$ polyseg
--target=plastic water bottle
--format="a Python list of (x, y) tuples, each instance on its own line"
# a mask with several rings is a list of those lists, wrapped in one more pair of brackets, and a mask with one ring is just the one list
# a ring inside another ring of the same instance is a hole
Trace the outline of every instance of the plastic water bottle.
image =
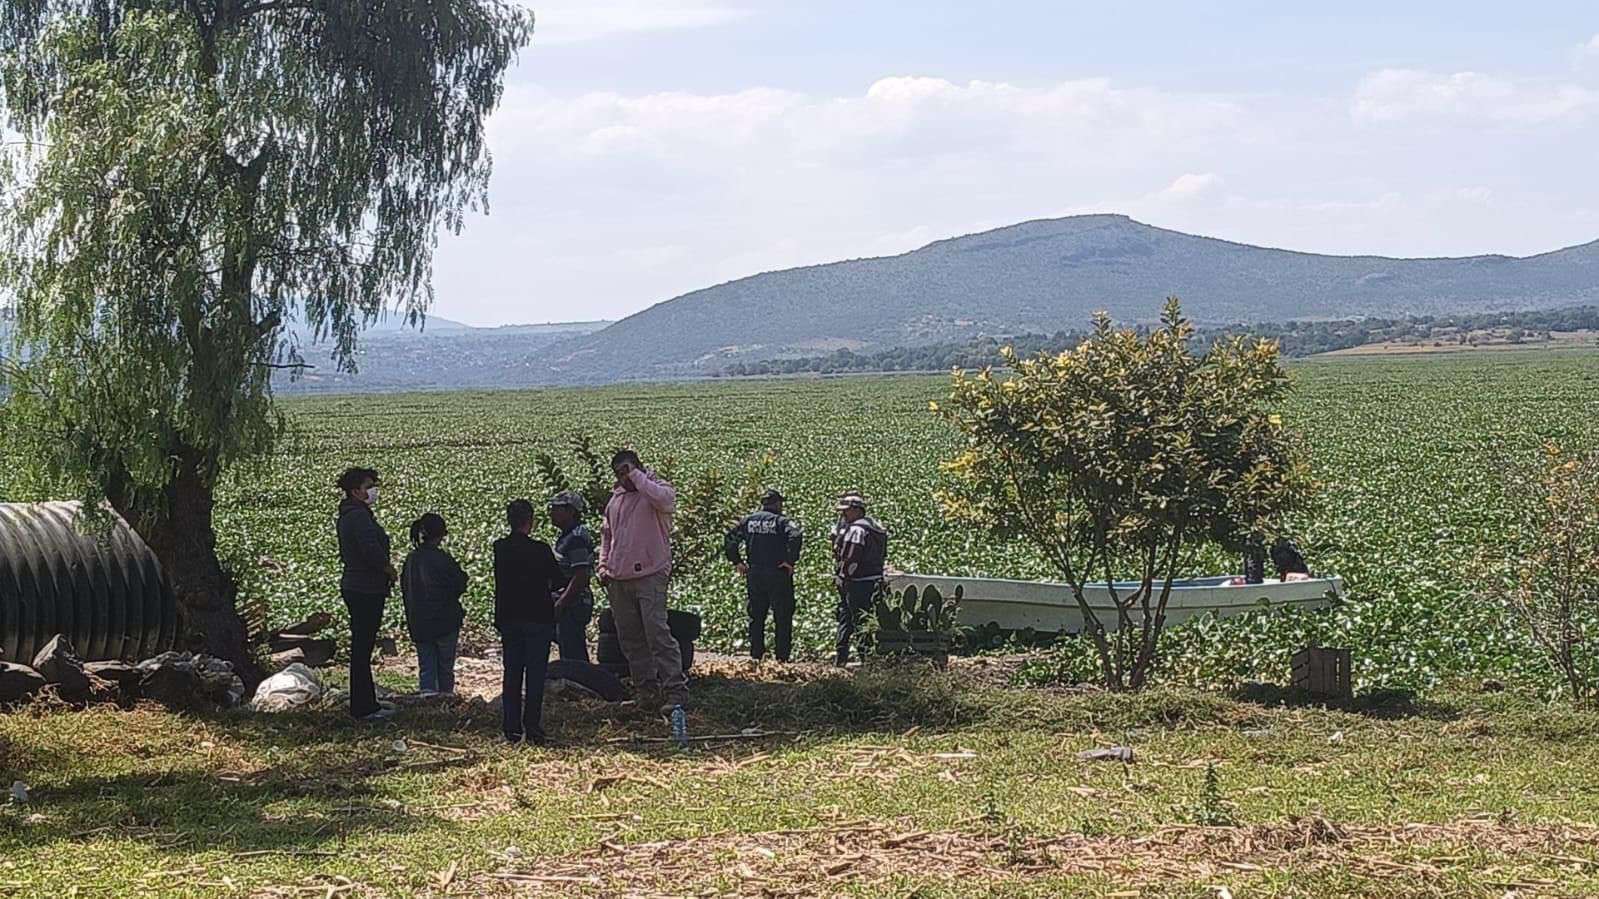
[(674, 705), (670, 716), (673, 740), (680, 749), (686, 749), (688, 745), (688, 738), (685, 709), (680, 705)]

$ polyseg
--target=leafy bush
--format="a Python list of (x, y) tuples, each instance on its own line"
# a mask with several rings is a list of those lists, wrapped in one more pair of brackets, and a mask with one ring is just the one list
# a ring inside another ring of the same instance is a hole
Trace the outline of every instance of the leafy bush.
[(1484, 550), (1486, 590), (1513, 612), (1559, 674), (1567, 690), (1578, 702), (1593, 703), (1599, 686), (1599, 452), (1575, 453), (1549, 442), (1540, 468), (1515, 474), (1516, 485), (1505, 492), (1517, 526), (1509, 541)]
[[(1283, 516), (1305, 499), (1310, 477), (1297, 442), (1272, 409), (1287, 394), (1288, 380), (1274, 343), (1233, 339), (1196, 355), (1189, 344), (1194, 332), (1174, 297), (1167, 302), (1160, 328), (1145, 335), (1130, 329), (1116, 330), (1104, 314), (1096, 318), (1093, 333), (1074, 350), (1023, 360), (1010, 353), (1011, 374), (1002, 380), (987, 369), (972, 379), (957, 371), (943, 417), (965, 437), (963, 449), (944, 466), (955, 482), (939, 498), (952, 518), (1032, 542), (1071, 589), (1098, 657), (1101, 681), (1113, 689), (1139, 689), (1147, 683), (1155, 666), (1173, 581), (1198, 547), (1214, 543), (1235, 550), (1281, 528)], [(1107, 585), (1116, 607), (1116, 621), (1102, 622), (1084, 594), (1088, 584)], [(1131, 575), (1131, 584), (1116, 584), (1117, 576)]]

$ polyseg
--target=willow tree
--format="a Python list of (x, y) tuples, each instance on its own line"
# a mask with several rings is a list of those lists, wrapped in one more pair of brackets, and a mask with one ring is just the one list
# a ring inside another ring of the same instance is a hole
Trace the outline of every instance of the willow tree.
[(246, 659), (233, 582), (214, 551), (213, 489), (225, 468), (269, 452), (284, 426), (272, 403), (272, 372), (298, 359), (290, 326), (330, 341), (341, 366), (350, 367), (357, 333), (387, 308), (417, 322), (431, 301), (431, 257), (440, 229), (458, 230), (465, 212), (485, 207), (489, 165), (484, 122), (501, 98), (503, 77), (532, 32), (531, 14), (499, 0), (9, 0), (0, 7), (0, 100), (9, 130), (0, 157), (0, 296), (14, 317), (11, 360), (5, 367), (8, 429), (32, 443), (22, 458), (77, 487), (92, 508), (107, 500), (153, 547), (173, 580), (188, 629), (225, 658)]
[[(1004, 378), (986, 370), (974, 377), (956, 374), (948, 403), (937, 409), (965, 438), (961, 451), (944, 465), (952, 480), (939, 499), (952, 516), (1032, 543), (1069, 586), (1099, 661), (1104, 685), (1117, 689), (1140, 689), (1154, 670), (1174, 581), (1194, 565), (1197, 549), (1215, 543), (1237, 551), (1249, 543), (1281, 532), (1284, 516), (1308, 498), (1311, 482), (1299, 442), (1274, 412), (1290, 386), (1275, 342), (1232, 338), (1198, 353), (1192, 345), (1193, 331), (1175, 298), (1167, 302), (1160, 326), (1147, 333), (1115, 328), (1105, 315), (1096, 316), (1091, 334), (1075, 350), (1023, 359), (1007, 350), (1011, 372)], [(1088, 600), (1089, 587), (1110, 593), (1114, 619), (1105, 621)]]

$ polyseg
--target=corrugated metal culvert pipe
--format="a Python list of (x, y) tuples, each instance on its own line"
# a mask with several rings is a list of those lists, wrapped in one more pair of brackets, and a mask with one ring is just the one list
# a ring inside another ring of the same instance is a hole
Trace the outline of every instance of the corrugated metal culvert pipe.
[(74, 524), (80, 504), (73, 502), (40, 503), (0, 503), (0, 650), (5, 660), (27, 664), (52, 635), (64, 633), (84, 660), (143, 660), (173, 647), (177, 629), (176, 599), (151, 548), (119, 517), (108, 533), (81, 533)]

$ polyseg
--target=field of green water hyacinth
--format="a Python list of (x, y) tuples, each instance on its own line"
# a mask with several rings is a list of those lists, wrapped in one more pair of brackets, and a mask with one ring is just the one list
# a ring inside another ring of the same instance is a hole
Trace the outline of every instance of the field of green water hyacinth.
[[(466, 602), (473, 620), (487, 624), (491, 606), (489, 549), (508, 499), (542, 492), (533, 470), (534, 453), (548, 449), (564, 460), (574, 435), (591, 434), (597, 446), (632, 445), (649, 461), (669, 459), (685, 481), (716, 468), (734, 474), (769, 448), (777, 454), (771, 478), (790, 497), (790, 509), (813, 537), (801, 567), (797, 641), (810, 653), (826, 646), (833, 616), (825, 533), (832, 519), (831, 500), (842, 488), (862, 489), (874, 500), (873, 513), (893, 531), (892, 561), (905, 571), (1042, 578), (1050, 572), (1028, 547), (946, 524), (930, 496), (954, 436), (927, 409), (947, 388), (943, 377), (882, 377), (826, 380), (732, 382), (495, 393), (443, 393), (286, 400), (292, 435), (258, 469), (234, 472), (220, 496), (219, 529), (224, 556), (239, 574), (247, 596), (266, 599), (275, 620), (288, 621), (318, 608), (341, 614), (332, 526), (334, 476), (350, 463), (376, 466), (384, 476), (380, 518), (401, 545), (406, 524), (422, 511), (439, 510), (452, 525), (449, 546), (474, 577)], [(1548, 682), (1548, 673), (1501, 608), (1475, 596), (1471, 562), (1481, 544), (1501, 540), (1503, 472), (1552, 437), (1579, 446), (1599, 445), (1599, 355), (1572, 352), (1303, 362), (1292, 369), (1296, 388), (1283, 414), (1308, 440), (1322, 491), (1296, 528), (1314, 571), (1344, 576), (1348, 600), (1332, 612), (1271, 614), (1174, 628), (1164, 668), (1166, 679), (1210, 683), (1282, 677), (1292, 648), (1311, 641), (1353, 647), (1360, 684), (1422, 687), (1453, 676)], [(704, 613), (708, 645), (735, 652), (743, 646), (741, 585), (727, 567), (719, 565), (674, 586), (678, 604)], [(1215, 552), (1196, 561), (1194, 574), (1231, 571), (1236, 561)], [(396, 629), (402, 612), (396, 600), (388, 613)]]
[[(580, 477), (570, 446), (577, 435), (588, 434), (598, 449), (631, 444), (651, 463), (666, 462), (688, 484), (717, 469), (734, 479), (769, 450), (775, 455), (768, 478), (789, 496), (789, 511), (812, 535), (800, 569), (796, 639), (801, 652), (820, 655), (829, 642), (834, 607), (826, 532), (833, 519), (832, 500), (844, 488), (865, 491), (875, 514), (892, 531), (891, 562), (908, 572), (1047, 578), (1051, 572), (1028, 546), (946, 523), (931, 496), (955, 435), (927, 409), (947, 391), (947, 376), (750, 381), (507, 392), (343, 396), (285, 399), (289, 433), (261, 464), (230, 472), (217, 497), (219, 546), (249, 601), (264, 604), (273, 623), (288, 623), (321, 608), (343, 618), (332, 524), (337, 473), (351, 464), (376, 466), (384, 478), (379, 516), (403, 552), (407, 523), (424, 511), (439, 511), (450, 523), (449, 546), (474, 578), (466, 599), (472, 621), (487, 627), (491, 606), (490, 544), (503, 530), (503, 506), (514, 497), (543, 498), (533, 458), (548, 450)], [(1343, 576), (1347, 598), (1336, 610), (1199, 621), (1171, 630), (1162, 667), (1165, 680), (1197, 684), (1283, 679), (1292, 649), (1313, 641), (1353, 648), (1359, 685), (1425, 687), (1456, 676), (1553, 685), (1548, 670), (1501, 607), (1477, 596), (1473, 561), (1480, 547), (1511, 540), (1501, 498), (1512, 466), (1534, 458), (1543, 440), (1558, 439), (1577, 449), (1599, 446), (1599, 353), (1572, 351), (1308, 360), (1291, 367), (1295, 388), (1282, 413), (1307, 441), (1321, 490), (1294, 528), (1315, 572)], [(674, 584), (676, 603), (705, 615), (704, 646), (735, 652), (744, 647), (742, 583), (720, 562)], [(1056, 680), (1093, 673), (1070, 643), (1033, 674)], [(1194, 560), (1193, 575), (1232, 572), (1238, 561), (1213, 551)], [(0, 472), (0, 496), (34, 498)], [(389, 624), (398, 632), (403, 614), (397, 596), (389, 607)]]

